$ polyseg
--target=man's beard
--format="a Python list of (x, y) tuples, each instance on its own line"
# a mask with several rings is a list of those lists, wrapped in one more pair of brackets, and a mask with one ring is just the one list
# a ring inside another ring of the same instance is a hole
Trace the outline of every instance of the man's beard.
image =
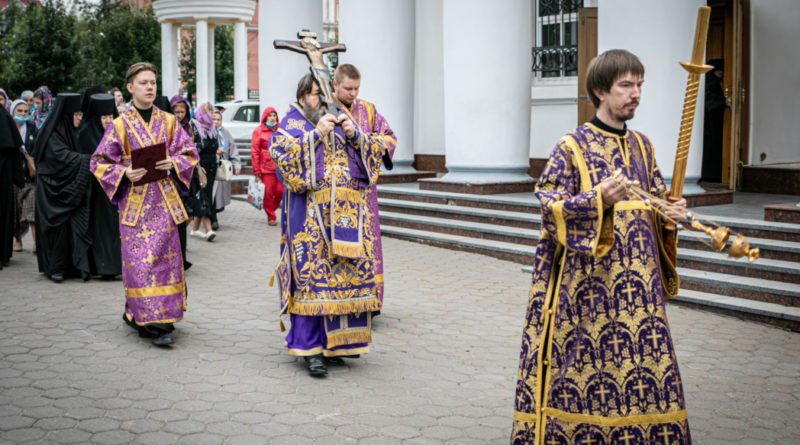
[(325, 111), (322, 106), (318, 106), (316, 109), (312, 109), (308, 104), (303, 104), (303, 112), (306, 117), (310, 120), (312, 124), (316, 125), (325, 113)]
[[(625, 108), (621, 109), (616, 115), (616, 119), (622, 122), (626, 122), (634, 117), (636, 109), (638, 108), (638, 102), (635, 102), (637, 107), (631, 109)], [(625, 106), (630, 105), (629, 103)]]

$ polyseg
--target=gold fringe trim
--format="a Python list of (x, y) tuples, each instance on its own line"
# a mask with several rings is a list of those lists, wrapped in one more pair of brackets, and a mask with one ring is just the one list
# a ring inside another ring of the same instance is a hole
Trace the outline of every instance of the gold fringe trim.
[(354, 259), (365, 258), (365, 253), (363, 244), (359, 243), (346, 243), (336, 240), (334, 240), (332, 247), (332, 251), (334, 255), (341, 257)]
[(371, 332), (366, 328), (363, 330), (337, 333), (333, 334), (328, 334), (327, 339), (327, 348), (333, 348), (339, 346), (360, 343), (372, 343)]
[(373, 312), (381, 309), (381, 301), (376, 297), (363, 301), (354, 301), (328, 302), (322, 303), (294, 301), (292, 305), (287, 309), (287, 313), (298, 315), (312, 316), (329, 315), (342, 315), (365, 312)]
[[(362, 196), (361, 191), (340, 187), (335, 188), (335, 200), (358, 203), (362, 203)], [(331, 188), (327, 188), (325, 189), (314, 191), (314, 201), (318, 204), (331, 203)]]
[[(685, 410), (670, 413), (643, 415), (623, 417), (607, 417), (595, 415), (571, 413), (551, 408), (544, 408), (543, 413), (545, 416), (567, 422), (574, 423), (588, 424), (600, 426), (612, 427), (668, 423), (682, 421), (686, 420), (687, 414)], [(538, 415), (534, 414), (514, 411), (514, 420), (529, 423), (536, 423)]]

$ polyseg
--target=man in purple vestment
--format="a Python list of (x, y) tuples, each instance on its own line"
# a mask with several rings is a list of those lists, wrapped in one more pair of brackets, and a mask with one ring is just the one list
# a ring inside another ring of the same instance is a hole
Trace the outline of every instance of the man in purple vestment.
[(305, 357), (311, 376), (323, 376), (327, 374), (326, 364), (342, 364), (342, 357), (354, 357), (368, 352), (371, 339), (371, 312), (380, 309), (373, 259), (374, 236), (369, 229), (373, 215), (366, 206), (366, 194), (377, 179), (385, 144), (384, 136), (365, 133), (344, 113), (337, 116), (326, 114), (321, 104), (319, 87), (310, 73), (299, 81), (296, 94), (297, 102), (293, 103), (270, 142), (270, 154), (285, 187), (281, 225), (282, 232), (280, 261), (277, 270), (280, 292), (280, 314), (290, 313), (291, 327), (285, 341), (290, 354)]
[[(391, 161), (397, 142), (396, 137), (385, 118), (377, 111), (375, 105), (357, 97), (360, 86), (360, 73), (356, 67), (350, 64), (343, 64), (338, 66), (335, 72), (333, 84), (335, 97), (341, 108), (358, 127), (361, 131), (367, 134), (384, 136), (384, 151), (383, 155), (384, 163)], [(384, 294), (382, 249), (377, 192), (377, 185), (373, 183), (366, 195), (367, 208), (373, 215), (368, 229), (374, 236), (373, 251), (376, 285), (378, 295), (382, 306)], [(377, 315), (381, 311), (377, 311), (372, 314)]]
[[(156, 95), (156, 66), (142, 62), (131, 66), (126, 75), (128, 91), (133, 95), (132, 106), (118, 117), (107, 129), (91, 160), (91, 170), (112, 202), (118, 205), (122, 255), (122, 277), (126, 300), (124, 321), (138, 331), (140, 336), (153, 339), (153, 345), (168, 346), (172, 344), (173, 323), (182, 319), (186, 304), (186, 290), (182, 255), (177, 225), (188, 219), (178, 191), (188, 189), (194, 168), (199, 158), (191, 137), (185, 132), (174, 116), (153, 106)], [(154, 169), (167, 171), (167, 177), (143, 184), (133, 185), (147, 174), (146, 168), (132, 169), (130, 153), (163, 142), (166, 146), (166, 158), (156, 163)]]
[[(649, 139), (641, 133), (627, 129), (625, 122), (632, 118), (639, 103), (644, 69), (637, 56), (623, 50), (611, 50), (592, 60), (587, 71), (587, 90), (597, 111), (595, 118), (562, 137), (554, 149), (535, 189), (541, 203), (542, 227), (533, 267), (533, 276), (523, 334), (511, 444), (687, 444), (691, 442), (681, 379), (663, 302), (677, 293), (679, 284), (675, 267), (665, 252), (665, 246), (676, 247), (675, 231), (666, 230), (661, 216), (651, 208), (649, 202), (630, 198), (625, 187), (626, 178), (639, 181), (643, 189), (662, 198), (668, 194)], [(671, 219), (681, 219), (687, 202), (681, 200), (665, 210)], [(619, 169), (623, 174), (617, 178), (613, 173)]]

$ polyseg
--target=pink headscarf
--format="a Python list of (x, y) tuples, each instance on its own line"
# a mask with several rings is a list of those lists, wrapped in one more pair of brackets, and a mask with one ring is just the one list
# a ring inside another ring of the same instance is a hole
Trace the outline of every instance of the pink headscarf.
[(211, 105), (208, 103), (203, 103), (197, 110), (196, 119), (198, 131), (202, 139), (217, 139), (217, 131), (211, 115)]

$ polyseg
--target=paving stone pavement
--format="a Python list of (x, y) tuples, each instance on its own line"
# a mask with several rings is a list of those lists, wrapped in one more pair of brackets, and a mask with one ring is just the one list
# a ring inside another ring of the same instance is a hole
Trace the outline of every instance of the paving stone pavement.
[[(520, 340), (530, 277), (515, 263), (393, 239), (384, 239), (387, 299), (381, 316), (375, 318), (372, 353), (333, 369), (325, 380), (309, 378), (302, 362), (286, 353), (278, 323), (276, 289), (266, 285), (277, 255), (278, 228), (267, 226), (265, 215), (237, 201), (220, 215), (221, 230), (213, 244), (190, 238), (188, 256), (195, 266), (186, 273), (189, 289), (188, 311), (175, 332), (176, 346), (170, 350), (155, 348), (122, 323), (123, 298), (121, 281), (69, 281), (56, 285), (37, 273), (29, 235), (24, 253), (14, 255), (10, 266), (0, 274), (0, 443), (153, 444), (508, 444)], [(800, 444), (800, 335), (767, 326), (671, 305), (668, 312), (684, 382), (692, 435), (697, 443)]]

